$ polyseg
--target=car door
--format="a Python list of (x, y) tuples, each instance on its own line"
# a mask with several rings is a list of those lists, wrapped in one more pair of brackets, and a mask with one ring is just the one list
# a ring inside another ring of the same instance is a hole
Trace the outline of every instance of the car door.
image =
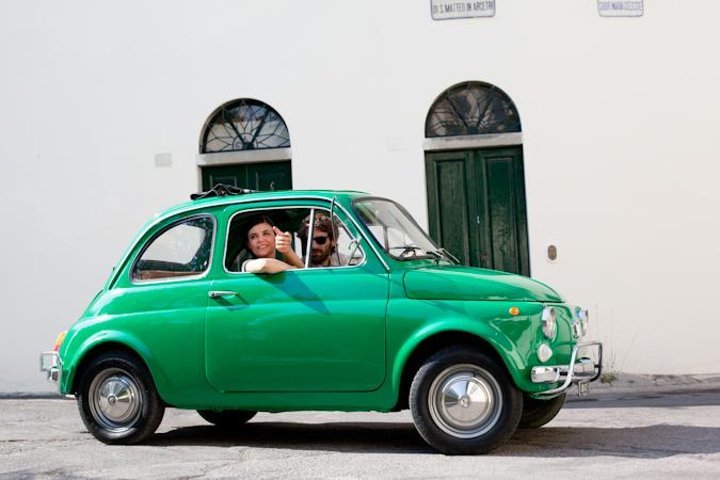
[[(225, 271), (225, 276), (212, 281), (206, 325), (206, 373), (211, 385), (222, 391), (306, 392), (325, 391), (369, 391), (381, 385), (385, 375), (385, 313), (388, 295), (388, 276), (385, 267), (362, 240), (358, 248), (362, 256), (356, 265), (326, 268), (297, 269), (271, 275)], [(337, 212), (349, 235), (359, 239), (358, 232), (343, 212)], [(323, 207), (329, 210), (329, 204), (316, 203), (295, 205), (299, 208)], [(245, 215), (251, 212), (239, 212), (234, 215)]]

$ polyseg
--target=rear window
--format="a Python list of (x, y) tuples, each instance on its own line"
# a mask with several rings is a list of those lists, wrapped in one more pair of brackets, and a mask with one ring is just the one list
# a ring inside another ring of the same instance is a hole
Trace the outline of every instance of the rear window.
[(150, 240), (132, 270), (132, 279), (136, 281), (142, 281), (202, 275), (209, 268), (214, 230), (214, 222), (211, 216), (201, 216), (184, 220), (173, 225), (162, 231)]

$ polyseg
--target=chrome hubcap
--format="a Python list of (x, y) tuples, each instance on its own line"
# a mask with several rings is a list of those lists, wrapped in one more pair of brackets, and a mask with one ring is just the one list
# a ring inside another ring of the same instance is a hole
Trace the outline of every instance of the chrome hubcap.
[(480, 436), (488, 432), (497, 422), (502, 411), (502, 393), (499, 385), (493, 376), (483, 368), (469, 364), (458, 364), (450, 367), (441, 372), (433, 382), (429, 390), (428, 401), (431, 417), (438, 427), (446, 433), (458, 438), (472, 438)]
[(112, 368), (103, 371), (94, 378), (89, 388), (89, 404), (93, 417), (105, 429), (121, 433), (131, 427), (140, 416), (143, 402), (143, 397), (139, 386), (135, 379), (122, 369)]

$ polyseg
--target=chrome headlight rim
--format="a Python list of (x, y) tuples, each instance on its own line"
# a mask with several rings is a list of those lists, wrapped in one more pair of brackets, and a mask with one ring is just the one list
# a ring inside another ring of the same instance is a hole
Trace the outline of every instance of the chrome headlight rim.
[(546, 306), (548, 307), (544, 307), (541, 315), (542, 325), (542, 329), (543, 333), (548, 340), (552, 340), (556, 337), (557, 333), (557, 314), (555, 308), (550, 306)]

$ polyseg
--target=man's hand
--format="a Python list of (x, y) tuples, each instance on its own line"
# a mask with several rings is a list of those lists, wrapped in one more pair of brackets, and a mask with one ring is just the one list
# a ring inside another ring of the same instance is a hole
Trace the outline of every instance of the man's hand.
[(288, 232), (283, 232), (279, 229), (277, 227), (273, 227), (273, 231), (275, 234), (275, 247), (278, 252), (285, 254), (292, 249), (292, 235)]

